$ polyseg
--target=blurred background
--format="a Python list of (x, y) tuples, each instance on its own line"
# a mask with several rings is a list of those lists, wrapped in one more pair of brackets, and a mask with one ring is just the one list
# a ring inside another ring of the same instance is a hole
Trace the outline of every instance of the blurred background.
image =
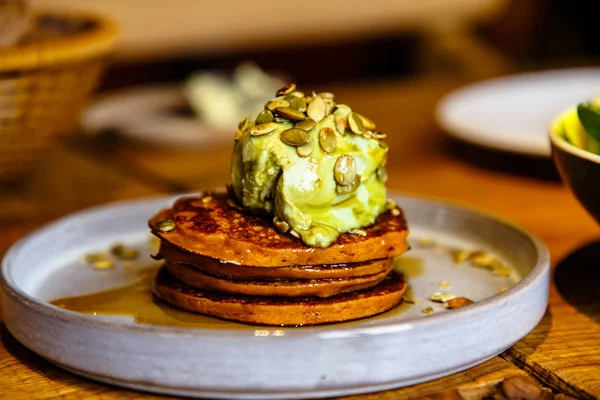
[[(476, 167), (519, 175), (528, 174), (558, 183), (545, 136), (541, 138), (546, 156), (533, 160), (500, 153), (476, 151), (448, 139), (436, 125), (434, 112), (437, 102), (448, 93), (467, 84), (512, 73), (575, 66), (595, 66), (600, 47), (593, 33), (596, 27), (591, 1), (541, 0), (366, 0), (284, 2), (231, 0), (207, 1), (182, 0), (158, 1), (0, 0), (1, 33), (0, 54), (0, 221), (31, 221), (32, 227), (74, 210), (107, 201), (167, 192), (180, 192), (223, 185), (229, 178), (229, 161), (234, 123), (251, 112), (244, 105), (263, 104), (278, 86), (292, 80), (303, 90), (331, 91), (375, 120), (382, 131), (387, 132), (393, 155), (389, 185), (393, 189), (448, 196), (453, 188), (429, 187), (394, 170), (412, 170), (413, 177), (439, 174), (434, 162), (418, 162), (432, 157), (459, 165), (466, 160)], [(527, 164), (526, 172), (515, 167)]]

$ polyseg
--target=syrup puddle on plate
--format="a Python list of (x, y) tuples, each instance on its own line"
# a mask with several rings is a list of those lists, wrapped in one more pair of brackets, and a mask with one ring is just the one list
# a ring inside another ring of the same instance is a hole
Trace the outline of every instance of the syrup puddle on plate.
[[(59, 298), (48, 303), (67, 310), (89, 315), (126, 316), (133, 317), (135, 324), (141, 324), (184, 328), (207, 329), (244, 329), (251, 330), (256, 329), (258, 325), (243, 324), (193, 313), (176, 308), (163, 301), (151, 292), (151, 286), (160, 267), (148, 267), (137, 270), (138, 283), (126, 286), (79, 296)], [(404, 296), (408, 301), (403, 301), (391, 310), (378, 315), (353, 321), (322, 325), (320, 327), (327, 327), (333, 325), (356, 325), (367, 319), (378, 319), (401, 313), (414, 306), (412, 289), (408, 287)], [(400, 267), (401, 271), (406, 271), (407, 277), (412, 273), (418, 274), (422, 273), (422, 263), (420, 259), (408, 258), (401, 262), (397, 261), (395, 268)], [(274, 326), (260, 325), (265, 328), (277, 328)]]

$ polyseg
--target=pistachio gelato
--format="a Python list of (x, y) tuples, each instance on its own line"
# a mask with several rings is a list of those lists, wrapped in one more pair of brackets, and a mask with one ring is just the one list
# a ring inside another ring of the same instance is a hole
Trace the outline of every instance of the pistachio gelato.
[(376, 131), (374, 122), (352, 111), (349, 106), (335, 103), (333, 93), (323, 93), (306, 95), (296, 90), (296, 86), (291, 84), (277, 91), (275, 98), (267, 103), (255, 119), (247, 118), (240, 123), (235, 139), (232, 166), (232, 188), (240, 204), (248, 210), (273, 216), (275, 225), (279, 230), (300, 238), (307, 245), (318, 247), (327, 247), (336, 240), (340, 233), (356, 231), (373, 223), (378, 215), (386, 209), (385, 169), (388, 147), (383, 141), (385, 134)]

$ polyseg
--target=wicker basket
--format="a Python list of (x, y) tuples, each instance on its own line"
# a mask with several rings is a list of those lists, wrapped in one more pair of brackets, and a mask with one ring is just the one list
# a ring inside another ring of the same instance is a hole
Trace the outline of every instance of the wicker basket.
[(0, 49), (0, 180), (13, 179), (31, 167), (34, 161), (47, 152), (48, 148), (62, 136), (73, 131), (77, 126), (78, 118), (88, 96), (95, 86), (108, 56), (116, 46), (117, 30), (113, 23), (97, 16), (85, 15), (58, 15), (44, 14), (37, 17), (34, 30), (26, 42), (16, 46)]

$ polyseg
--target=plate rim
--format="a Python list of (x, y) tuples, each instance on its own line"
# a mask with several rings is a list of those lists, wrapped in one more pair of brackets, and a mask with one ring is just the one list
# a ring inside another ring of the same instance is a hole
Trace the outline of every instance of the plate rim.
[[(488, 134), (481, 135), (482, 130), (477, 127), (453, 122), (449, 115), (449, 108), (456, 99), (465, 95), (472, 91), (506, 82), (512, 82), (540, 78), (567, 73), (590, 73), (597, 72), (600, 76), (600, 67), (594, 66), (582, 66), (580, 67), (554, 68), (534, 71), (527, 71), (519, 73), (509, 74), (474, 82), (454, 89), (444, 95), (436, 104), (434, 114), (436, 123), (444, 131), (456, 139), (490, 149), (503, 151), (522, 155), (538, 157), (547, 159), (551, 157), (550, 141), (547, 140), (548, 148), (542, 148), (539, 144), (515, 145), (514, 142), (508, 142), (504, 140), (495, 138)], [(486, 139), (481, 140), (482, 136)], [(540, 138), (539, 143), (543, 142)]]
[[(425, 203), (429, 206), (444, 207), (457, 211), (470, 213), (480, 218), (489, 219), (509, 227), (528, 238), (533, 245), (537, 254), (536, 264), (532, 270), (518, 282), (505, 291), (489, 297), (468, 307), (457, 309), (450, 313), (437, 313), (429, 315), (425, 318), (413, 317), (397, 322), (386, 321), (374, 326), (349, 326), (341, 328), (335, 324), (320, 327), (318, 331), (308, 327), (297, 329), (286, 327), (256, 325), (256, 329), (286, 329), (286, 335), (278, 339), (294, 340), (308, 336), (324, 340), (336, 340), (346, 337), (367, 336), (398, 333), (415, 329), (415, 324), (422, 328), (432, 325), (442, 324), (459, 316), (466, 318), (471, 314), (478, 314), (498, 302), (516, 297), (548, 272), (551, 264), (550, 254), (544, 243), (533, 233), (508, 219), (463, 203), (438, 197), (418, 195), (390, 191), (387, 196), (394, 199), (403, 198)], [(18, 252), (28, 242), (54, 228), (69, 221), (89, 214), (100, 213), (116, 208), (129, 208), (141, 203), (162, 203), (167, 204), (182, 195), (160, 195), (134, 199), (122, 200), (100, 204), (71, 213), (45, 224), (14, 243), (5, 254), (0, 265), (0, 287), (7, 296), (33, 310), (69, 322), (110, 329), (114, 331), (127, 331), (145, 335), (188, 337), (192, 338), (227, 335), (231, 339), (246, 338), (254, 335), (252, 330), (213, 329), (169, 327), (147, 324), (134, 324), (115, 321), (102, 321), (93, 316), (59, 308), (28, 294), (15, 284), (9, 276), (9, 271)], [(196, 195), (202, 192), (190, 193)]]

